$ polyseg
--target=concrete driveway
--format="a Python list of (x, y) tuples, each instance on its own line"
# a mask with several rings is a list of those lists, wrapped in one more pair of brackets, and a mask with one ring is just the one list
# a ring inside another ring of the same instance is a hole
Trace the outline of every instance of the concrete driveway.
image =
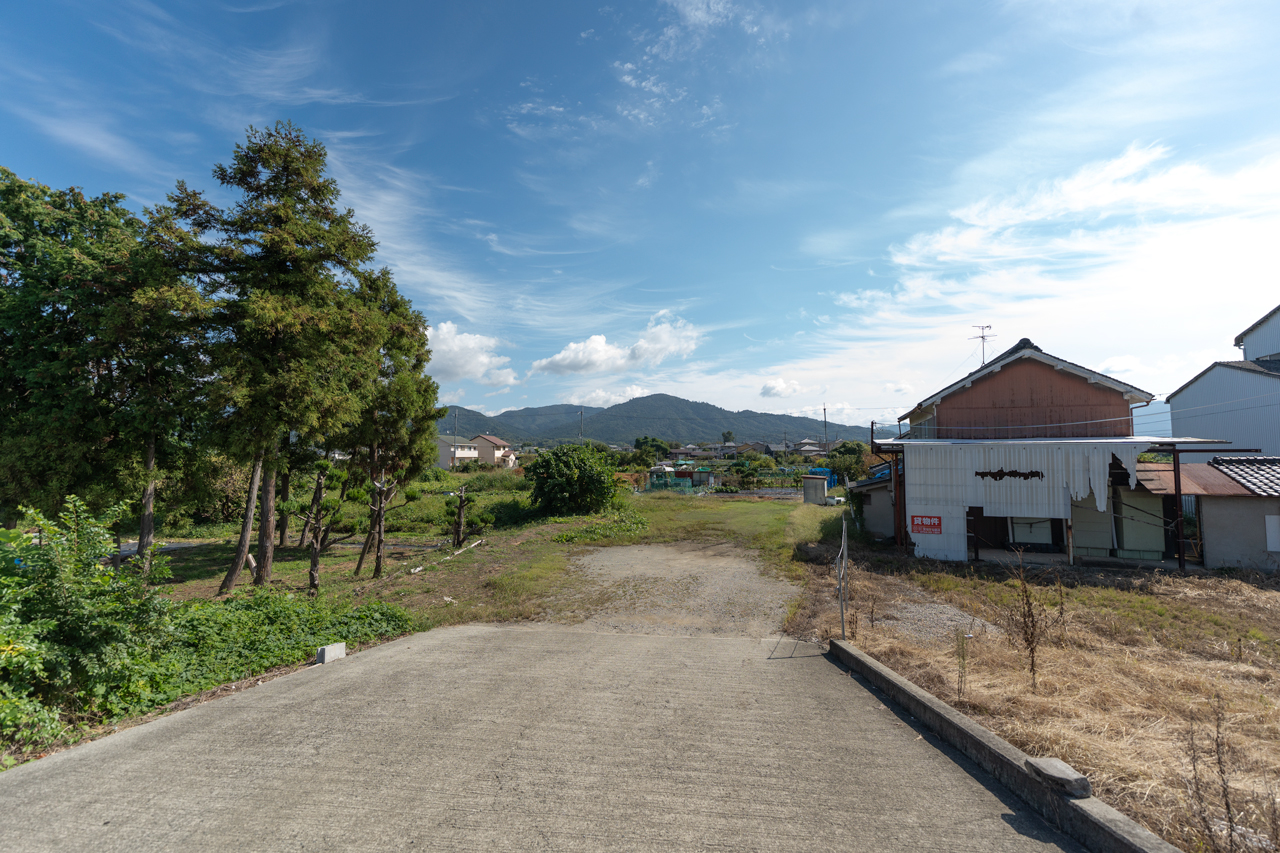
[(579, 850), (1079, 850), (988, 777), (904, 719), (812, 645), (791, 640), (594, 633), (550, 627), (469, 626), (431, 631), (286, 677), (0, 774), (0, 849), (8, 851)]

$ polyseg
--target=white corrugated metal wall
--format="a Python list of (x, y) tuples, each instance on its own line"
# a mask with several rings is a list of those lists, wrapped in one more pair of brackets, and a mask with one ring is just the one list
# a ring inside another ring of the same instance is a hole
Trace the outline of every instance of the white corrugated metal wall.
[[(982, 507), (986, 515), (1045, 518), (1071, 518), (1071, 500), (1082, 500), (1092, 493), (1098, 512), (1106, 512), (1110, 465), (1113, 453), (1127, 469), (1132, 487), (1138, 457), (1150, 444), (1142, 441), (1132, 443), (1044, 442), (913, 446), (904, 442), (905, 489), (908, 531), (917, 515), (942, 519), (939, 533), (912, 533), (917, 555), (961, 561), (967, 558), (966, 508)], [(1008, 472), (1038, 472), (1044, 476), (1027, 479), (1006, 476)], [(978, 472), (1007, 472), (1004, 478), (978, 477)]]
[[(1265, 455), (1280, 456), (1280, 377), (1221, 366), (1216, 366), (1169, 400), (1172, 430), (1174, 436), (1229, 440), (1233, 445), (1215, 450), (1221, 455), (1232, 455), (1234, 449), (1257, 448)], [(1208, 455), (1197, 454), (1186, 461), (1208, 461)]]
[(1243, 337), (1244, 359), (1250, 359), (1268, 358), (1280, 353), (1280, 312), (1269, 318), (1266, 322)]

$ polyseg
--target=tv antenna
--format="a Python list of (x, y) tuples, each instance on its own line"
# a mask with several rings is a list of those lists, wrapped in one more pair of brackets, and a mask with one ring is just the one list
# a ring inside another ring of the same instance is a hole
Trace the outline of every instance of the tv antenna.
[(982, 364), (985, 365), (985, 344), (988, 340), (998, 336), (988, 333), (992, 326), (990, 325), (976, 325), (972, 327), (979, 330), (979, 335), (968, 338), (971, 340), (977, 339), (981, 341), (982, 353)]

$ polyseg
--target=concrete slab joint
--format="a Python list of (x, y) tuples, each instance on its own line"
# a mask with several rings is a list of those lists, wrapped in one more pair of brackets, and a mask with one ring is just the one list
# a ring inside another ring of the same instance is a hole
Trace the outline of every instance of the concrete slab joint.
[(340, 642), (317, 648), (316, 662), (319, 664), (329, 663), (342, 658), (346, 657), (346, 649), (345, 642)]
[(1060, 790), (1074, 798), (1087, 798), (1092, 796), (1091, 784), (1085, 776), (1060, 759), (1050, 757), (1028, 758), (1025, 766), (1032, 775), (1050, 787)]

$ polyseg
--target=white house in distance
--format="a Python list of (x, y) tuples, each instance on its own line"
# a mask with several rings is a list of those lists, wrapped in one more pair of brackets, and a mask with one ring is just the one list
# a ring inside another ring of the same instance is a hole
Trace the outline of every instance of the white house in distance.
[(1243, 350), (1241, 360), (1216, 362), (1168, 396), (1173, 434), (1226, 440), (1233, 443), (1227, 453), (1240, 449), (1259, 449), (1264, 456), (1280, 458), (1280, 305), (1235, 337), (1234, 344)]
[(477, 446), (479, 461), (500, 467), (513, 468), (517, 466), (517, 459), (508, 442), (491, 435), (482, 434), (472, 437), (471, 442)]
[(479, 461), (479, 448), (474, 441), (453, 436), (438, 436), (436, 440), (439, 451), (438, 467), (447, 469), (459, 466), (469, 461)]

